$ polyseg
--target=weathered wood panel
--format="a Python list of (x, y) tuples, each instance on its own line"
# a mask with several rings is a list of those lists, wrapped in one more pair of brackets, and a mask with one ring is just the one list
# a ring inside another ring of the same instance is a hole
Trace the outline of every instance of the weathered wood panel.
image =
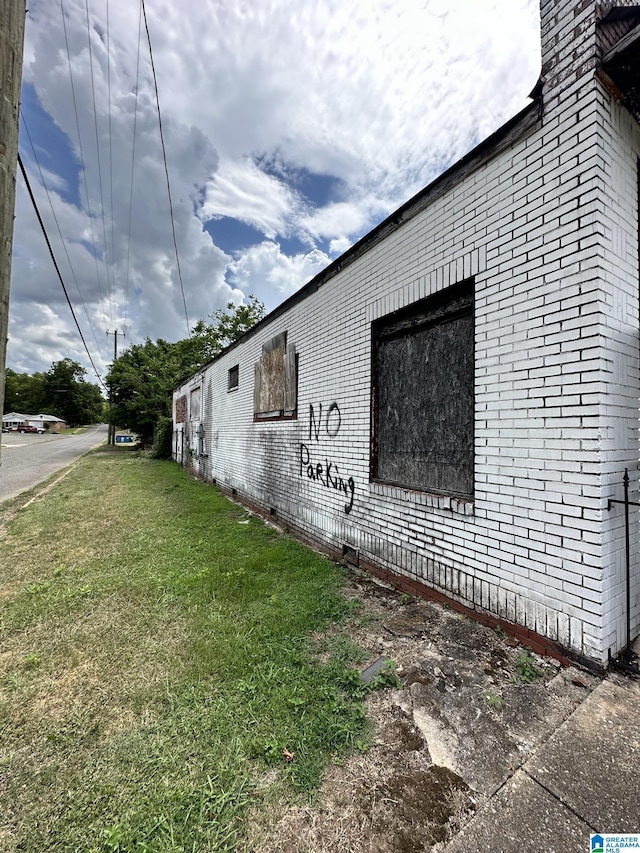
[(186, 395), (182, 395), (176, 400), (175, 409), (175, 422), (178, 424), (186, 422), (187, 412), (187, 399)]
[(254, 407), (254, 413), (257, 417), (290, 415), (297, 408), (297, 374), (296, 351), (294, 344), (287, 346), (286, 331), (268, 340), (263, 346), (260, 360), (255, 366)]
[(378, 479), (422, 490), (469, 496), (473, 494), (474, 427), (474, 325), (471, 300), (468, 292), (455, 291), (449, 302), (426, 300), (419, 307), (379, 327), (376, 356), (377, 408), (376, 434)]
[(287, 348), (285, 356), (285, 393), (284, 408), (285, 412), (290, 413), (297, 409), (297, 355), (295, 345), (292, 344)]

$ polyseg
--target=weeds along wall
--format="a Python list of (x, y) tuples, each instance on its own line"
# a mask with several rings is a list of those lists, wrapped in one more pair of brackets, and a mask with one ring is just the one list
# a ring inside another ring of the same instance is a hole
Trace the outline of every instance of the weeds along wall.
[[(624, 544), (621, 512), (607, 510), (608, 498), (619, 497), (623, 469), (638, 472), (638, 163), (640, 136), (638, 124), (597, 79), (600, 6), (592, 2), (542, 2), (543, 83), (531, 106), (407, 204), (229, 349), (174, 391), (174, 458), (205, 479), (214, 482), (323, 546), (417, 581), (473, 609), (520, 625), (598, 663), (624, 644)], [(636, 585), (631, 599), (634, 632), (640, 631), (640, 588)]]

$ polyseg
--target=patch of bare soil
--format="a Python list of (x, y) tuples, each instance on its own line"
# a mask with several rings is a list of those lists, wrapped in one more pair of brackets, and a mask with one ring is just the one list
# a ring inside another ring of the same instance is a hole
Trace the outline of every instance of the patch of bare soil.
[(372, 693), (367, 700), (367, 712), (376, 729), (369, 751), (358, 753), (328, 770), (316, 804), (269, 811), (264, 798), (252, 818), (245, 853), (424, 853), (441, 850), (476, 810), (483, 805), (593, 689), (599, 680), (590, 674), (533, 655), (500, 632), (486, 628), (438, 605), (410, 598), (356, 570), (350, 576), (349, 594), (363, 603), (349, 628), (349, 636), (371, 655), (362, 670), (383, 656), (394, 661), (404, 688)]

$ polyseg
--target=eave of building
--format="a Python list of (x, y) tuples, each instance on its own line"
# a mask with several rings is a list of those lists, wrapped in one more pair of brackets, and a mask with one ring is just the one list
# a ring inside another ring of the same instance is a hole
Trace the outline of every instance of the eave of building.
[[(314, 293), (323, 285), (444, 195), (540, 124), (542, 111), (540, 87), (536, 87), (532, 93), (533, 101), (507, 122), (405, 203), (387, 218), (380, 223), (312, 279), (274, 309), (241, 337), (192, 374), (196, 376), (210, 364), (243, 343), (260, 330), (280, 317), (294, 306)], [(185, 380), (176, 387), (184, 385)]]
[(616, 7), (598, 24), (602, 29), (622, 20), (631, 27), (603, 56), (596, 75), (612, 95), (626, 107), (636, 120), (640, 122), (640, 4), (626, 7)]
[(620, 21), (625, 21), (636, 18), (640, 16), (640, 4), (632, 4), (634, 5), (622, 6), (615, 6), (599, 21), (598, 25), (601, 26)]

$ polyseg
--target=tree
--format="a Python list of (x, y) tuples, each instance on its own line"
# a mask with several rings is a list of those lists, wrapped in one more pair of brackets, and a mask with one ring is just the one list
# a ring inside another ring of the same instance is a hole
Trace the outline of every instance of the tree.
[(25, 373), (19, 373), (7, 368), (5, 378), (5, 389), (4, 414), (10, 412), (16, 412), (24, 414), (37, 414), (43, 410), (42, 385), (44, 374), (39, 372), (32, 375)]
[(194, 353), (199, 359), (199, 366), (208, 362), (225, 348), (238, 339), (265, 316), (265, 305), (254, 296), (250, 294), (248, 303), (237, 306), (232, 302), (228, 302), (225, 308), (216, 310), (210, 317), (210, 322), (200, 321), (193, 327), (191, 340), (183, 342), (193, 346)]
[(129, 347), (116, 359), (107, 376), (107, 383), (111, 390), (111, 419), (113, 423), (129, 428), (138, 434), (144, 445), (149, 445), (153, 438), (154, 425), (160, 416), (171, 417), (171, 391), (183, 376), (182, 352), (179, 344), (170, 343), (162, 339), (155, 341), (147, 339), (144, 344), (136, 344)]
[(111, 422), (136, 432), (145, 446), (152, 445), (155, 423), (162, 417), (172, 417), (172, 390), (183, 380), (227, 346), (236, 340), (264, 316), (264, 305), (251, 295), (248, 304), (236, 306), (232, 303), (210, 315), (210, 322), (199, 321), (194, 328), (191, 338), (172, 343), (160, 339), (130, 346), (116, 359), (107, 376), (106, 381), (111, 390), (112, 411)]
[(42, 380), (42, 409), (62, 418), (70, 425), (99, 423), (103, 418), (104, 400), (99, 388), (94, 384), (84, 380), (87, 371), (77, 362), (67, 358), (52, 364), (50, 370), (44, 373)]

